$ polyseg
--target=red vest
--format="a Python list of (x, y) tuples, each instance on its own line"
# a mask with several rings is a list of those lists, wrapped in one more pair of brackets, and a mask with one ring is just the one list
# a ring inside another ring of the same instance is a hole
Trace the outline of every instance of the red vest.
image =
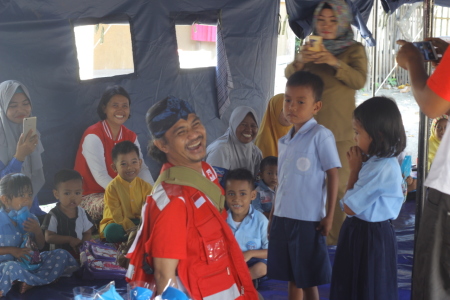
[[(153, 276), (145, 273), (142, 269), (144, 254), (150, 254), (146, 260), (148, 264), (152, 264), (151, 254), (154, 247), (158, 246), (158, 240), (154, 240), (152, 236), (152, 230), (161, 212), (161, 194), (166, 195), (163, 200), (183, 199), (186, 207), (187, 223), (187, 243), (186, 247), (187, 255), (186, 259), (179, 259), (177, 270), (179, 278), (190, 294), (193, 299), (227, 300), (238, 299), (258, 299), (257, 293), (253, 286), (250, 274), (241, 250), (235, 238), (226, 221), (227, 214), (225, 210), (221, 214), (203, 193), (191, 187), (162, 183), (160, 187), (165, 191), (156, 189), (153, 195), (158, 195), (158, 199), (148, 196), (146, 204), (143, 209), (143, 221), (135, 242), (127, 256), (130, 260), (130, 265), (127, 275), (127, 280), (153, 282)], [(220, 187), (216, 173), (207, 163), (202, 162), (203, 171), (206, 176)], [(163, 165), (162, 172), (173, 165), (167, 163)]]
[(99, 121), (99, 122), (87, 128), (82, 137), (77, 153), (74, 169), (82, 175), (83, 179), (83, 195), (87, 195), (95, 193), (104, 193), (104, 188), (99, 185), (94, 178), (88, 165), (85, 158), (82, 153), (83, 149), (83, 145), (86, 135), (93, 134), (99, 137), (103, 145), (103, 154), (108, 174), (111, 178), (115, 178), (117, 174), (113, 170), (111, 166), (112, 162), (112, 150), (115, 145), (116, 144), (123, 141), (128, 140), (134, 143), (136, 139), (136, 134), (122, 125), (116, 141), (113, 140), (111, 131), (106, 121)]

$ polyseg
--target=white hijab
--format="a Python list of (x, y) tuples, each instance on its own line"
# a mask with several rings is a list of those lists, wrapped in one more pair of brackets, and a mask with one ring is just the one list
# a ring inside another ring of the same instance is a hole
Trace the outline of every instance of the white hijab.
[[(21, 87), (24, 93), (31, 102), (28, 90), (22, 83), (14, 80), (9, 80), (1, 83), (0, 86), (0, 160), (6, 167), (15, 154), (18, 141), (23, 129), (23, 125), (12, 122), (7, 118), (6, 112), (10, 102), (18, 87)], [(26, 157), (22, 165), (21, 173), (23, 173), (31, 179), (33, 188), (33, 199), (44, 184), (45, 180), (43, 170), (43, 165), (41, 157), (41, 154), (44, 150), (40, 138), (39, 139), (38, 145), (32, 153)], [(36, 133), (40, 136), (39, 132)]]
[(259, 122), (256, 113), (251, 107), (241, 106), (234, 109), (231, 115), (229, 123), (229, 127), (226, 132), (207, 147), (206, 162), (215, 167), (218, 167), (230, 170), (238, 168), (245, 168), (251, 171), (256, 176), (259, 171), (259, 165), (262, 158), (262, 154), (259, 148), (252, 142), (245, 144), (239, 141), (236, 135), (236, 130), (245, 117), (250, 113), (252, 114), (259, 128)]

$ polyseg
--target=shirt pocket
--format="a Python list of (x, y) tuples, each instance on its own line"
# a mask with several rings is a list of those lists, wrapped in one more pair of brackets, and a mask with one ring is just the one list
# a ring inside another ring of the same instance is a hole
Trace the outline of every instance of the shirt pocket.
[(221, 223), (213, 216), (207, 220), (200, 225), (197, 226), (201, 241), (201, 246), (204, 253), (205, 254), (200, 257), (204, 260), (209, 264), (214, 263), (222, 259), (227, 256), (226, 244), (224, 238)]
[(295, 158), (294, 160), (293, 158), (291, 163), (294, 170), (294, 174), (304, 176), (310, 176), (313, 172), (314, 167), (316, 163), (316, 158), (314, 154), (312, 153), (301, 152), (295, 154)]

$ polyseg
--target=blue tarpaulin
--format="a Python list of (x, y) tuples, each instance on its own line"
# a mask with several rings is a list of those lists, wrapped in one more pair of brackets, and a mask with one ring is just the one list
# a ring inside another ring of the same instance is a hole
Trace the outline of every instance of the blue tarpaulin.
[[(35, 1), (23, 0), (1, 0), (0, 8), (0, 82), (11, 79), (22, 81), (30, 91), (33, 107), (33, 114), (38, 117), (38, 129), (41, 133), (44, 148), (43, 159), (46, 183), (39, 196), (41, 204), (55, 201), (51, 193), (54, 173), (63, 168), (73, 168), (76, 153), (82, 134), (86, 128), (99, 120), (95, 110), (101, 95), (108, 85), (119, 84), (127, 90), (131, 97), (131, 118), (124, 124), (138, 134), (140, 144), (145, 152), (149, 137), (144, 118), (146, 112), (151, 105), (169, 95), (173, 95), (188, 101), (193, 105), (207, 129), (209, 143), (226, 131), (231, 112), (236, 106), (245, 105), (253, 107), (261, 118), (267, 102), (273, 94), (276, 56), (279, 2), (271, 0), (217, 0), (213, 1), (197, 0), (82, 0), (72, 1), (50, 0)], [(219, 12), (224, 42), (234, 87), (229, 94), (231, 102), (222, 119), (218, 119), (215, 67), (186, 70), (180, 69), (173, 13), (197, 14), (210, 11)], [(85, 22), (93, 24), (107, 21), (112, 22), (120, 17), (130, 20), (135, 74), (80, 81), (73, 25)], [(159, 173), (159, 165), (145, 157), (154, 177)]]

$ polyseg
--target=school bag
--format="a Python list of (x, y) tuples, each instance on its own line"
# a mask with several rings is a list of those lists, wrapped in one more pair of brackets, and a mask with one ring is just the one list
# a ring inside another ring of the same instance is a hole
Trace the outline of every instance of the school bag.
[(116, 258), (118, 251), (114, 247), (98, 241), (85, 241), (80, 250), (80, 258), (81, 266), (80, 271), (82, 279), (120, 279), (125, 277), (126, 269), (123, 268), (116, 263)]

